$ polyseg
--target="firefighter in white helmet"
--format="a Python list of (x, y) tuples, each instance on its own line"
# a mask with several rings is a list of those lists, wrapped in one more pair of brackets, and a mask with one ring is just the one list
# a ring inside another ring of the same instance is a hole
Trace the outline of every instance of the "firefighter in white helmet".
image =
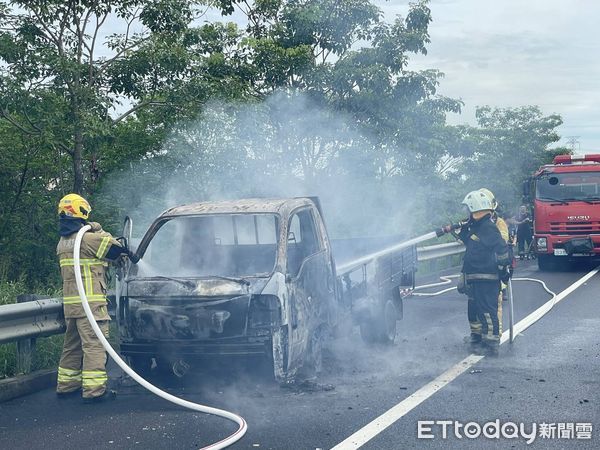
[(479, 190), (468, 193), (462, 202), (468, 209), (470, 216), (469, 221), (463, 225), (458, 234), (459, 239), (464, 243), (466, 248), (462, 270), (465, 282), (466, 292), (469, 298), (468, 309), (468, 317), (471, 329), (470, 342), (475, 346), (482, 345), (485, 353), (491, 355), (497, 355), (500, 341), (500, 327), (498, 315), (498, 298), (501, 280), (507, 281), (511, 275), (508, 247), (496, 226), (491, 220), (494, 208), (493, 203), (487, 194)]
[(57, 246), (57, 251), (63, 283), (63, 304), (66, 327), (63, 348), (58, 370), (57, 395), (62, 398), (75, 394), (82, 395), (84, 402), (96, 402), (109, 398), (107, 389), (106, 356), (104, 348), (92, 329), (83, 309), (76, 285), (74, 266), (74, 246), (76, 233), (87, 223), (93, 228), (83, 236), (80, 252), (80, 264), (85, 292), (95, 319), (104, 334), (108, 337), (109, 319), (106, 294), (106, 270), (108, 262), (115, 261), (125, 254), (136, 263), (136, 257), (132, 254), (98, 224), (94, 222), (86, 222), (92, 209), (86, 199), (77, 194), (68, 194), (60, 200), (58, 207), (60, 240)]
[[(510, 239), (508, 226), (505, 220), (498, 214), (499, 205), (492, 191), (486, 188), (478, 189), (491, 199), (493, 209), (491, 217), (492, 220), (496, 225), (503, 239), (509, 246), (509, 258), (512, 264), (512, 248), (509, 241)], [(501, 285), (501, 291), (499, 295), (498, 313), (500, 328), (500, 335), (502, 335), (502, 301), (507, 299), (507, 285), (502, 282)]]

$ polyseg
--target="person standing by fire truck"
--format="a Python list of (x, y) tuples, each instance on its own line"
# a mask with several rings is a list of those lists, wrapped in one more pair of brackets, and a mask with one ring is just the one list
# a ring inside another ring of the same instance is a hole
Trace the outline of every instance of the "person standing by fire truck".
[(103, 333), (108, 337), (109, 321), (106, 294), (106, 270), (109, 261), (114, 262), (122, 256), (128, 256), (135, 262), (135, 257), (96, 222), (86, 222), (92, 209), (86, 199), (77, 194), (68, 194), (60, 200), (58, 207), (60, 240), (57, 246), (57, 251), (63, 283), (63, 304), (66, 327), (62, 354), (59, 362), (56, 394), (62, 398), (82, 392), (84, 402), (91, 403), (103, 400), (110, 397), (107, 390), (106, 353), (100, 341), (95, 334), (85, 314), (76, 285), (74, 265), (74, 245), (77, 232), (84, 226), (88, 224), (93, 228), (82, 237), (80, 256), (80, 263), (86, 295), (94, 317)]
[(518, 213), (514, 221), (517, 226), (517, 241), (519, 257), (522, 260), (528, 255), (532, 239), (532, 220), (526, 205), (521, 205)]
[(498, 315), (498, 298), (500, 290), (500, 281), (508, 281), (511, 275), (508, 247), (496, 225), (492, 221), (493, 205), (488, 195), (479, 190), (468, 193), (462, 202), (468, 209), (470, 216), (469, 220), (463, 224), (458, 233), (458, 237), (465, 245), (466, 249), (464, 257), (462, 271), (465, 282), (465, 290), (470, 300), (468, 304), (468, 317), (471, 329), (470, 342), (474, 347), (482, 344), (485, 353), (493, 356), (498, 354), (500, 339), (500, 327)]

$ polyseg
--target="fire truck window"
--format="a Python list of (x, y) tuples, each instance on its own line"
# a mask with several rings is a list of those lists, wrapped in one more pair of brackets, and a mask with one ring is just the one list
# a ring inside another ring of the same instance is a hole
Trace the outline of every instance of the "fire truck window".
[(598, 197), (600, 194), (600, 172), (587, 172), (583, 173), (564, 173), (540, 176), (536, 182), (536, 192), (537, 198), (552, 200), (565, 200), (569, 201), (584, 200), (591, 197)]

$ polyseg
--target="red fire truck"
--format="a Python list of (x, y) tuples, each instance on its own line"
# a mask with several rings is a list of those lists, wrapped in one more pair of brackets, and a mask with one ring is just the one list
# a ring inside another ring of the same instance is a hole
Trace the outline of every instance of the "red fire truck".
[(600, 153), (589, 155), (560, 155), (555, 157), (552, 164), (542, 166), (526, 185), (524, 193), (528, 196), (533, 196), (534, 218), (534, 243), (540, 270), (548, 270), (556, 267), (558, 261), (571, 261), (578, 258), (587, 258), (600, 257)]

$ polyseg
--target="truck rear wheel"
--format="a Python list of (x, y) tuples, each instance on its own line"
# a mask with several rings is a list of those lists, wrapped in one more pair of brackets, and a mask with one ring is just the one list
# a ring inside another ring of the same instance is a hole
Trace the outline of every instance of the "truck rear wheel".
[(363, 321), (360, 325), (361, 336), (364, 342), (371, 344), (383, 344), (390, 345), (394, 343), (397, 330), (397, 318), (398, 314), (395, 306), (393, 300), (387, 300), (379, 312), (375, 314), (375, 317), (367, 321)]

